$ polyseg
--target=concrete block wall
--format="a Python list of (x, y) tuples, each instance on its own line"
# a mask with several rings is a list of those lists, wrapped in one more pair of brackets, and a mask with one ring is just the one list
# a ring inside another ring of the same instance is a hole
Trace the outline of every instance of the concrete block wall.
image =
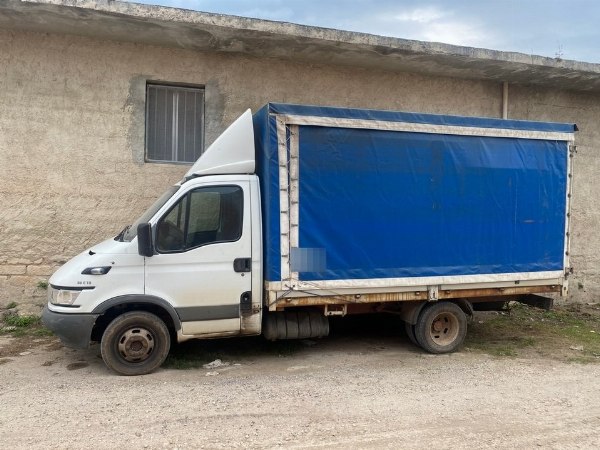
[[(502, 86), (498, 83), (343, 67), (199, 52), (130, 43), (110, 42), (75, 36), (32, 33), (0, 30), (0, 307), (14, 301), (35, 310), (44, 302), (43, 281), (63, 262), (97, 242), (113, 236), (142, 213), (165, 188), (180, 179), (189, 166), (144, 162), (145, 81), (149, 80), (204, 85), (206, 89), (206, 141), (207, 145), (246, 108), (256, 109), (269, 101), (375, 108), (477, 116), (500, 117), (502, 108)], [(511, 118), (577, 122), (583, 130), (577, 136), (579, 147), (575, 183), (573, 259), (576, 269), (573, 299), (586, 300), (600, 291), (596, 278), (599, 259), (600, 239), (594, 231), (600, 217), (594, 210), (600, 187), (593, 177), (600, 164), (594, 152), (600, 142), (600, 135), (593, 125), (600, 117), (600, 96), (552, 89), (510, 86), (509, 113)]]

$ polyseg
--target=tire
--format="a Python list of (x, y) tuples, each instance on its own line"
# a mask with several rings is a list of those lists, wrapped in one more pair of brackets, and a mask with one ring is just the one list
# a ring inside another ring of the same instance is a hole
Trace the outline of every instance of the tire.
[(420, 345), (417, 341), (415, 334), (415, 325), (413, 325), (407, 322), (404, 322), (405, 326), (405, 330), (406, 334), (411, 342), (416, 346), (420, 346)]
[(104, 331), (101, 341), (101, 354), (106, 366), (121, 375), (132, 376), (148, 374), (162, 365), (168, 355), (170, 347), (170, 335), (165, 323), (155, 315), (147, 312), (135, 311), (122, 314), (113, 320)]
[(284, 313), (286, 324), (286, 339), (299, 339), (299, 327), (296, 312), (286, 312)]
[(303, 339), (311, 338), (312, 337), (310, 317), (308, 311), (305, 310), (297, 312), (298, 328), (298, 336)]
[(462, 344), (465, 338), (467, 331), (467, 319), (465, 314), (460, 307), (453, 303), (447, 302), (439, 302), (428, 305), (421, 313), (415, 327), (415, 336), (418, 343), (422, 348), (428, 352), (435, 354), (450, 353), (456, 351)]
[(328, 336), (329, 332), (329, 321), (327, 317), (323, 315), (323, 312), (318, 310), (310, 310), (309, 314), (311, 329), (311, 336), (315, 338), (320, 338)]

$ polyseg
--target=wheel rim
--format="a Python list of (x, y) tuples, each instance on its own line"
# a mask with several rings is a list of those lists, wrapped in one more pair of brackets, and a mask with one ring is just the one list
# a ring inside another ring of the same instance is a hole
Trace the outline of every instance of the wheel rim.
[(130, 362), (142, 362), (149, 358), (154, 349), (155, 340), (152, 332), (147, 329), (140, 327), (134, 327), (136, 328), (131, 328), (122, 333), (118, 341), (118, 352), (125, 361)]
[(459, 319), (453, 314), (448, 312), (444, 312), (437, 315), (433, 320), (429, 329), (431, 340), (438, 345), (443, 346), (451, 345), (456, 339), (459, 333)]

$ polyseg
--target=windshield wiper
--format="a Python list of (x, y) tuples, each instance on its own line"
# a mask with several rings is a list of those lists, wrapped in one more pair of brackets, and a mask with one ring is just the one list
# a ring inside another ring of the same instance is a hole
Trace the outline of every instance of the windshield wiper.
[(123, 239), (126, 232), (130, 229), (131, 225), (128, 225), (113, 239), (117, 241), (123, 242)]

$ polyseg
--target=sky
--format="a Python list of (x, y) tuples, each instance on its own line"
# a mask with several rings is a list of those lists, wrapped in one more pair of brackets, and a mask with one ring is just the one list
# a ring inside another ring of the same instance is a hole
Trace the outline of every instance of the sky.
[(310, 25), (402, 38), (540, 55), (550, 57), (600, 63), (600, 0), (353, 0), (136, 0), (136, 2), (161, 5), (194, 10)]

